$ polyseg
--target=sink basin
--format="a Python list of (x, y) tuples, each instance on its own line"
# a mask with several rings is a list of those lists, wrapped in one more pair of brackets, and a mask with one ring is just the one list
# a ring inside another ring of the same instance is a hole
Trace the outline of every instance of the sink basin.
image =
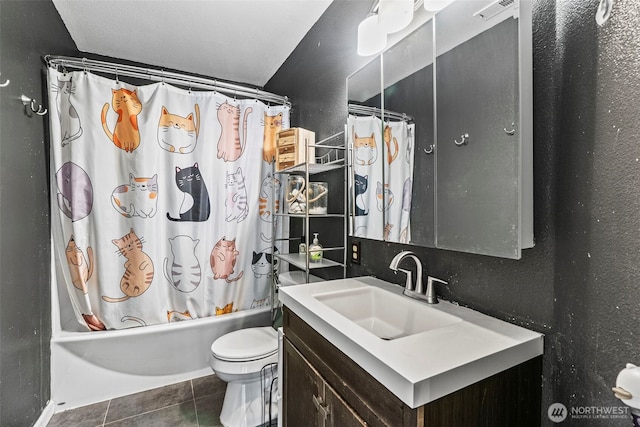
[(370, 286), (370, 287), (359, 288), (312, 294), (315, 299), (371, 333), (384, 340), (392, 340), (448, 326), (463, 321), (460, 318), (431, 308), (423, 303), (387, 291), (379, 288)]
[[(372, 277), (356, 277), (279, 288), (279, 298), (289, 312), (305, 322), (409, 406), (413, 409), (543, 354), (543, 335), (443, 300), (439, 304), (431, 305), (402, 295), (403, 287)], [(285, 338), (288, 331), (285, 324)]]

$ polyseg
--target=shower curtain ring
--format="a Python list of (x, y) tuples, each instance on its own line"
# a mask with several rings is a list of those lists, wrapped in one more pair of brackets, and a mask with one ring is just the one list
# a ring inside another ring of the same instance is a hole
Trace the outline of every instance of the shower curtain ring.
[(163, 87), (165, 84), (164, 71), (165, 70), (161, 69), (161, 80)]
[(115, 74), (116, 84), (119, 84), (119, 81), (118, 70), (119, 69), (115, 68)]
[(82, 58), (83, 70), (84, 74), (86, 75), (88, 72), (88, 70), (86, 62), (86, 58)]

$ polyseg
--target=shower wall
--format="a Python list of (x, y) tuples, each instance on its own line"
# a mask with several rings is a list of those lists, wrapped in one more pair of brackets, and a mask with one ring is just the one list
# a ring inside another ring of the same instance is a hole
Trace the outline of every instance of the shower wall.
[(50, 373), (50, 356), (49, 343), (51, 332), (50, 309), (50, 258), (47, 144), (47, 117), (26, 117), (19, 97), (23, 94), (44, 104), (45, 84), (41, 55), (48, 52), (64, 55), (79, 55), (76, 47), (51, 1), (11, 1), (1, 0), (0, 6), (0, 83), (10, 79), (9, 87), (0, 88), (0, 378), (0, 426), (31, 426), (38, 418), (49, 397)]

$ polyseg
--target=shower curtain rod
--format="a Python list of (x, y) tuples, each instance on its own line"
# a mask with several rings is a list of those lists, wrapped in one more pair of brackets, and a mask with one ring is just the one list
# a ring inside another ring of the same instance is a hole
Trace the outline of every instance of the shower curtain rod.
[(146, 68), (122, 64), (73, 57), (46, 55), (44, 59), (45, 63), (51, 67), (66, 69), (73, 69), (99, 72), (114, 75), (118, 80), (118, 76), (126, 76), (160, 82), (164, 82), (184, 87), (212, 90), (230, 95), (256, 99), (276, 104), (281, 104), (291, 107), (291, 103), (287, 96), (278, 95), (259, 89), (212, 79), (165, 71), (161, 69)]
[(348, 104), (348, 113), (352, 114), (361, 115), (374, 115), (380, 117), (384, 116), (384, 119), (401, 120), (399, 121), (413, 122), (414, 118), (404, 113), (399, 113), (389, 110), (381, 110), (380, 108), (367, 106), (356, 104)]

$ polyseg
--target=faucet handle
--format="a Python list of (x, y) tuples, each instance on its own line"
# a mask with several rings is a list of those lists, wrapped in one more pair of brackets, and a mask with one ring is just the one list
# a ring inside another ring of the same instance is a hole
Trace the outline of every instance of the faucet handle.
[(400, 271), (406, 274), (406, 278), (405, 289), (410, 290), (408, 291), (413, 291), (412, 271), (410, 270), (398, 268), (398, 271)]
[(438, 304), (438, 299), (435, 290), (434, 282), (443, 283), (441, 284), (448, 285), (448, 282), (428, 275), (427, 283), (427, 287), (426, 294), (427, 302), (431, 304)]

